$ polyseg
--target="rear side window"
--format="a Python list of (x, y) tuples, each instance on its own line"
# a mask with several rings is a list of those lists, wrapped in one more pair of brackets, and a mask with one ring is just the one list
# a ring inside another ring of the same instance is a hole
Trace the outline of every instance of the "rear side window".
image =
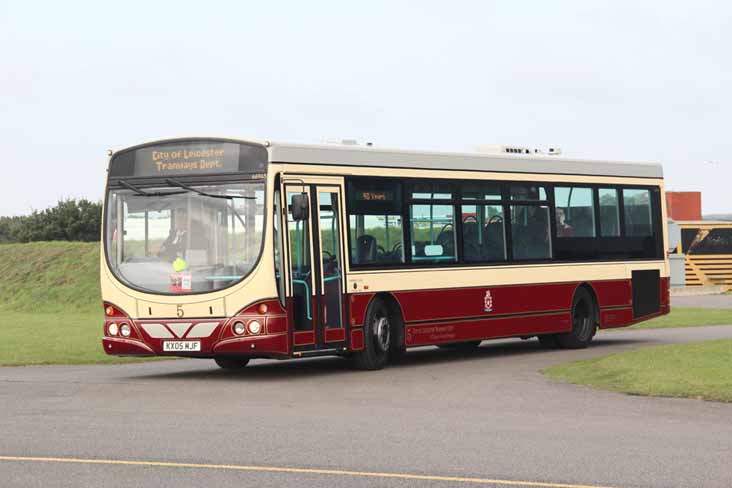
[(623, 191), (623, 200), (625, 227), (625, 235), (634, 237), (643, 236), (649, 236), (653, 235), (653, 230), (651, 198), (649, 189), (631, 189), (625, 188)]

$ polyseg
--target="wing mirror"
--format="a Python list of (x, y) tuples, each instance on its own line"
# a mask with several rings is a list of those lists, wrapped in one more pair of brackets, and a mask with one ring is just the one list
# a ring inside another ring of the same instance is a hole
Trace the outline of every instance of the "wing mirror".
[(309, 199), (307, 193), (301, 193), (292, 195), (291, 210), (292, 217), (294, 221), (303, 221), (309, 219)]

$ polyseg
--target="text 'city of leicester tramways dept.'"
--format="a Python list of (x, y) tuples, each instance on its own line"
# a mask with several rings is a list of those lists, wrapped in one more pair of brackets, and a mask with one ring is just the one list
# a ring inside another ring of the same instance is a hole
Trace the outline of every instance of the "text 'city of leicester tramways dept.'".
[(188, 171), (218, 169), (222, 169), (224, 166), (223, 160), (219, 159), (225, 157), (225, 149), (213, 148), (211, 149), (201, 149), (195, 150), (183, 149), (172, 151), (152, 151), (152, 158), (158, 172), (175, 171)]

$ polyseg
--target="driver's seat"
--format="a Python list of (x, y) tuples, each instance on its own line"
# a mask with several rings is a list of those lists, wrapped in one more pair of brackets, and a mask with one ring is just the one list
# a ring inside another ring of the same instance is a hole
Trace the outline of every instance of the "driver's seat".
[(362, 235), (357, 238), (356, 247), (357, 245), (357, 255), (358, 263), (361, 264), (374, 263), (377, 259), (377, 241), (372, 235)]

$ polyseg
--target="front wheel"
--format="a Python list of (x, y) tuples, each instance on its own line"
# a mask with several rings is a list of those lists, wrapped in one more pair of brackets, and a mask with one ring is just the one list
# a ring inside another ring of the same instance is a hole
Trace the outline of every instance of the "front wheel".
[(376, 299), (371, 304), (367, 312), (364, 328), (364, 349), (353, 354), (353, 360), (356, 367), (363, 370), (375, 370), (382, 369), (388, 361), (390, 350), (392, 347), (394, 321), (390, 316), (388, 308), (382, 300)]
[(240, 370), (247, 366), (249, 359), (241, 359), (219, 358), (215, 358), (216, 364), (221, 368), (227, 370)]

